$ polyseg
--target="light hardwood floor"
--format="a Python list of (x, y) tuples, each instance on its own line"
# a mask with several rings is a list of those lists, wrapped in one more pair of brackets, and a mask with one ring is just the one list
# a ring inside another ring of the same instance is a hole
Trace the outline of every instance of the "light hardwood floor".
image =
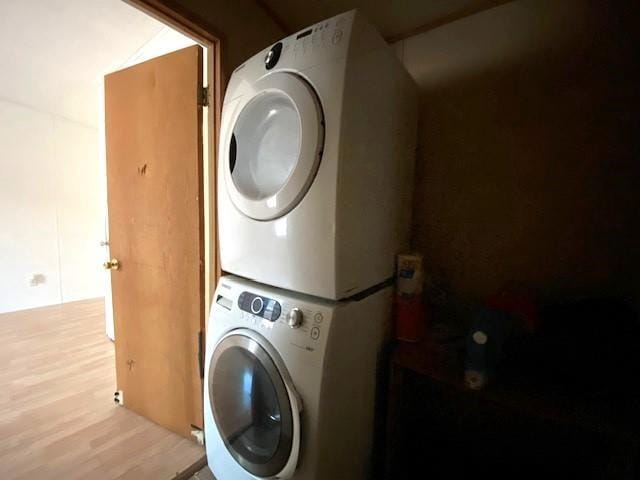
[(0, 479), (7, 479), (155, 479), (170, 479), (204, 456), (203, 448), (114, 403), (115, 367), (113, 343), (105, 336), (103, 300), (97, 299), (0, 315)]

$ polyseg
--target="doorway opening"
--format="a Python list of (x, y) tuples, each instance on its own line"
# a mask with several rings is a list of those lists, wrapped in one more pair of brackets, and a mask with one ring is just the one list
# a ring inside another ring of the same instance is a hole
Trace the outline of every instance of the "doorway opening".
[[(198, 97), (201, 119), (197, 140), (201, 143), (196, 190), (183, 193), (196, 195), (202, 207), (193, 237), (200, 243), (198, 272), (197, 320), (203, 335), (211, 281), (216, 276), (215, 227), (209, 184), (214, 165), (215, 98), (212, 89), (219, 84), (216, 40), (141, 2), (67, 0), (47, 2), (28, 0), (24, 2), (4, 2), (0, 7), (0, 67), (3, 72), (0, 82), (0, 222), (0, 256), (5, 267), (0, 275), (0, 350), (3, 361), (0, 374), (5, 380), (5, 400), (0, 405), (0, 452), (0, 477), (21, 478), (40, 473), (55, 478), (118, 478), (129, 475), (145, 478), (170, 478), (201, 460), (205, 452), (183, 429), (169, 429), (153, 413), (173, 406), (156, 404), (143, 416), (126, 407), (133, 396), (116, 383), (116, 355), (119, 333), (115, 327), (111, 279), (114, 255), (109, 228), (107, 180), (109, 136), (105, 121), (105, 75), (114, 75), (185, 49), (200, 48), (199, 85), (210, 89)], [(130, 369), (143, 369), (146, 359), (144, 354), (123, 364)], [(141, 165), (139, 175), (151, 177), (158, 171), (155, 165)], [(147, 388), (140, 394), (151, 403), (162, 396)], [(192, 387), (194, 409), (201, 400), (201, 384)], [(129, 128), (125, 135), (135, 138), (136, 130)], [(145, 316), (151, 313), (141, 308), (135, 316)], [(200, 426), (196, 419), (190, 426), (196, 432)], [(189, 362), (198, 364), (197, 351)], [(178, 341), (172, 350), (185, 348)], [(132, 268), (124, 263), (122, 273)]]

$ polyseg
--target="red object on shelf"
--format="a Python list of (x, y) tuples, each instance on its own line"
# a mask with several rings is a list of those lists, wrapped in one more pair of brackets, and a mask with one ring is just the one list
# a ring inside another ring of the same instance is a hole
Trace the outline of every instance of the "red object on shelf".
[(408, 297), (400, 296), (396, 296), (395, 301), (395, 336), (398, 340), (410, 342), (419, 342), (424, 338), (426, 331), (425, 309), (421, 296), (412, 296)]
[(531, 332), (536, 331), (540, 324), (540, 320), (534, 295), (526, 291), (512, 290), (504, 290), (496, 294), (490, 296), (487, 301), (488, 306), (496, 310), (501, 311), (514, 316), (520, 320), (524, 328)]

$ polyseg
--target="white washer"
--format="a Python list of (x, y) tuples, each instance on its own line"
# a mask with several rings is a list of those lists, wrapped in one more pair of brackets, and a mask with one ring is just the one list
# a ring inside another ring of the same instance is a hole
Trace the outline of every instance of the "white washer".
[(393, 276), (396, 254), (408, 246), (408, 239), (418, 100), (414, 83), (380, 35), (354, 10), (320, 23), (291, 36), (257, 54), (235, 70), (227, 88), (221, 119), (218, 182), (218, 215), (221, 267), (225, 271), (268, 284), (329, 299), (347, 298)]
[(208, 323), (204, 399), (206, 448), (209, 466), (218, 480), (241, 480), (269, 478), (305, 480), (347, 479), (352, 480), (367, 478), (371, 468), (377, 367), (388, 332), (391, 287), (381, 289), (363, 299), (337, 302), (319, 299), (262, 285), (232, 276), (224, 276), (219, 282)]

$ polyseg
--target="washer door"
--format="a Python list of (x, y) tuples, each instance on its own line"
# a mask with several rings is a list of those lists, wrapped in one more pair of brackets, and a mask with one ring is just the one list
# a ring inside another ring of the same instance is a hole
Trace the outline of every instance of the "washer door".
[(224, 170), (227, 189), (234, 204), (242, 213), (256, 220), (270, 220), (285, 215), (299, 203), (313, 182), (321, 157), (324, 139), (323, 115), (320, 104), (312, 88), (298, 75), (279, 72), (266, 76), (255, 83), (255, 95), (249, 95), (238, 104), (230, 122), (233, 128), (227, 141)]
[(241, 329), (232, 332), (223, 337), (214, 350), (209, 371), (209, 395), (214, 419), (219, 433), (230, 454), (248, 472), (258, 477), (271, 477), (277, 475), (282, 479), (293, 473), (297, 460), (300, 436), (299, 415), (299, 402), (287, 374), (276, 363), (280, 363), (274, 350), (264, 339), (253, 332)]

